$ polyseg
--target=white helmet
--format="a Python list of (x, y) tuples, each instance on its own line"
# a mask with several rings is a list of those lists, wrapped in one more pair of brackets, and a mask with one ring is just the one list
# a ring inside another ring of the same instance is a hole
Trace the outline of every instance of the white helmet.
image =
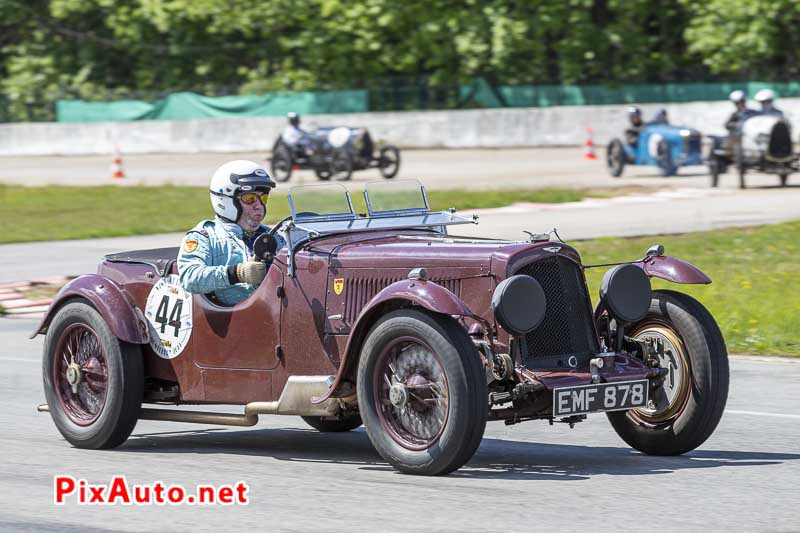
[(776, 96), (774, 92), (770, 89), (761, 89), (756, 93), (754, 97), (756, 101), (762, 103), (766, 101), (774, 100)]
[(262, 165), (248, 160), (235, 160), (224, 164), (215, 171), (210, 181), (210, 198), (215, 213), (222, 219), (229, 222), (237, 222), (241, 214), (241, 205), (238, 198), (238, 192), (268, 192), (277, 185)]
[(735, 90), (730, 93), (729, 97), (730, 101), (735, 103), (742, 102), (746, 101), (746, 96), (743, 90)]

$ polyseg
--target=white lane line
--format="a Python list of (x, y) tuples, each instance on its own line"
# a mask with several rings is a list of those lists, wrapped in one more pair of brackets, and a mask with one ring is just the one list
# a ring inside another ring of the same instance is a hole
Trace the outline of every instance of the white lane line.
[(726, 410), (725, 413), (745, 415), (761, 416), (781, 418), (800, 419), (800, 415), (792, 414), (773, 413), (765, 412), (750, 411), (734, 410)]

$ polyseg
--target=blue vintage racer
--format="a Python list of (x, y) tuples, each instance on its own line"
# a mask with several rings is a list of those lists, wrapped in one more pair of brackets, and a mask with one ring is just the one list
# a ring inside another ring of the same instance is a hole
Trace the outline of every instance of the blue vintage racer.
[(670, 176), (677, 173), (678, 167), (690, 165), (700, 165), (704, 164), (701, 147), (701, 135), (697, 130), (665, 124), (646, 124), (639, 133), (637, 145), (632, 145), (619, 138), (615, 138), (609, 143), (607, 151), (607, 165), (611, 176), (618, 177), (622, 175), (625, 165), (653, 165), (658, 167), (664, 176)]

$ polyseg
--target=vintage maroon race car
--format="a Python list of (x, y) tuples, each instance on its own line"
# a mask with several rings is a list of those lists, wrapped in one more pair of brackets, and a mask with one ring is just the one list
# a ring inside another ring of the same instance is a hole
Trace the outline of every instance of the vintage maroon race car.
[[(366, 191), (367, 214), (355, 214), (349, 194), (338, 184), (292, 188), (289, 198), (292, 213), (257, 243), (257, 255), (271, 262), (266, 279), (250, 298), (232, 307), (220, 306), (211, 295), (188, 294), (179, 284), (175, 263), (178, 248), (129, 252), (106, 256), (95, 274), (78, 277), (61, 290), (35, 334), (45, 333), (43, 376), (48, 411), (63, 436), (76, 448), (113, 448), (125, 442), (139, 419), (253, 426), (261, 414), (298, 415), (319, 431), (348, 431), (363, 424), (376, 450), (400, 472), (444, 475), (468, 462), (480, 444), (487, 420), (501, 420), (508, 424), (537, 419), (575, 424), (594, 412), (606, 412), (615, 430), (631, 446), (648, 454), (678, 455), (700, 446), (716, 428), (726, 404), (729, 376), (726, 346), (714, 319), (700, 303), (679, 291), (651, 290), (650, 276), (681, 283), (711, 283), (697, 267), (663, 254), (663, 247), (655, 246), (641, 259), (608, 267), (593, 311), (580, 258), (576, 250), (547, 233), (519, 242), (451, 236), (452, 226), (478, 222), (450, 211), (430, 212), (424, 190), (416, 181), (368, 184)], [(166, 405), (211, 404), (244, 405), (243, 415), (141, 406), (145, 403)], [(274, 232), (280, 232), (288, 244), (276, 252)]]

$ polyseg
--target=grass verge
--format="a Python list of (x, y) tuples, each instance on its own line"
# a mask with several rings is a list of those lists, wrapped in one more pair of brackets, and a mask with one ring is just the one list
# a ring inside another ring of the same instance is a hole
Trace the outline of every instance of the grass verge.
[[(90, 187), (70, 186), (53, 186), (28, 188), (0, 185), (0, 229), (0, 243), (111, 237), (187, 231), (200, 220), (213, 217), (206, 188), (172, 186), (147, 187), (143, 186), (94, 186)], [(432, 210), (440, 210), (452, 207), (462, 210), (469, 209), (499, 207), (519, 202), (556, 203), (578, 201), (584, 198), (605, 196), (614, 193), (571, 189), (532, 189), (471, 191), (455, 189), (430, 191), (428, 195)], [(268, 205), (267, 223), (274, 222), (288, 215), (289, 211), (285, 195), (277, 192)], [(357, 213), (366, 211), (362, 194), (352, 194)]]
[[(659, 242), (665, 246), (667, 255), (675, 256), (695, 264), (712, 278), (713, 283), (709, 285), (679, 285), (653, 279), (653, 288), (667, 288), (688, 293), (704, 304), (715, 317), (724, 335), (730, 353), (800, 356), (800, 262), (798, 256), (800, 245), (800, 221), (752, 228), (729, 229), (670, 236), (618, 239), (607, 238), (574, 243), (586, 264), (620, 261), (641, 257), (650, 245)], [(599, 283), (605, 268), (587, 270), (587, 278), (592, 296), (597, 299)]]

